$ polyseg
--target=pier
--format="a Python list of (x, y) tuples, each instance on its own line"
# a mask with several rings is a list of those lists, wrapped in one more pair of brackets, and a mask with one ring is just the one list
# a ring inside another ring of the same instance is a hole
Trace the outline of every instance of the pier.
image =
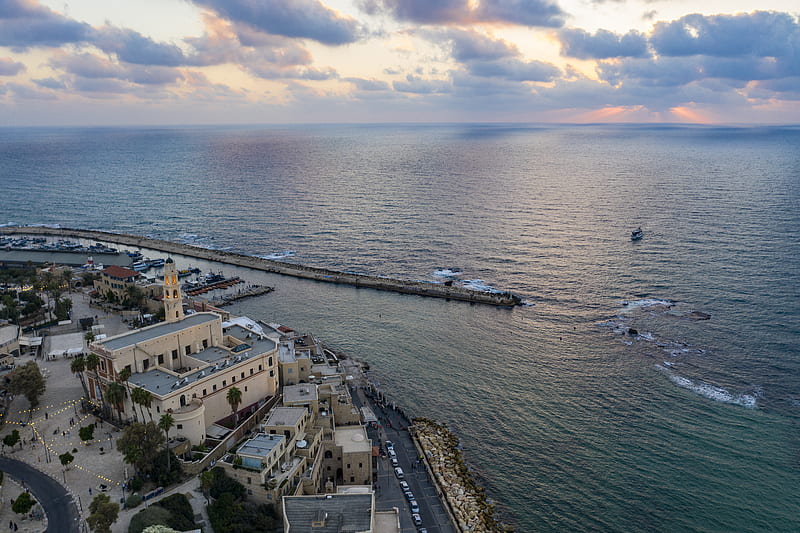
[(0, 234), (15, 235), (33, 235), (67, 237), (95, 240), (133, 247), (146, 248), (171, 254), (175, 254), (257, 270), (317, 281), (380, 290), (499, 306), (515, 306), (523, 303), (522, 298), (509, 292), (483, 292), (455, 286), (358, 274), (280, 262), (227, 251), (207, 249), (189, 245), (127, 234), (114, 233), (94, 230), (23, 226), (23, 227), (0, 227)]

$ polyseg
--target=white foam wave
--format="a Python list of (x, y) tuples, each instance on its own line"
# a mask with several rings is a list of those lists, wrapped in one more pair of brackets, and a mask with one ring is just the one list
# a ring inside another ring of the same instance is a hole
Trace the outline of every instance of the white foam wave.
[(62, 225), (58, 224), (55, 224), (40, 223), (36, 224), (28, 224), (24, 226), (27, 227), (38, 227), (54, 229), (60, 229)]
[(463, 272), (457, 268), (449, 269), (443, 268), (445, 269), (439, 269), (433, 272), (433, 276), (437, 277), (452, 278), (456, 277)]
[(627, 312), (639, 309), (644, 309), (655, 306), (663, 306), (667, 307), (672, 305), (676, 302), (670, 300), (660, 299), (641, 299), (643, 300), (627, 301), (622, 301), (623, 308), (623, 312)]
[(8, 223), (0, 224), (0, 227), (12, 227), (17, 226), (17, 224), (13, 222), (6, 222)]
[(498, 293), (502, 292), (484, 283), (484, 281), (480, 279), (475, 279), (473, 280), (463, 280), (462, 284), (465, 288), (477, 291), (483, 292)]
[(288, 251), (277, 252), (267, 255), (257, 256), (264, 259), (273, 260), (279, 260), (294, 256), (297, 252), (294, 250), (286, 250)]
[(671, 373), (664, 367), (658, 367), (665, 371), (672, 382), (681, 387), (714, 401), (738, 405), (749, 408), (757, 408), (757, 402), (758, 394), (734, 394), (723, 388), (702, 382), (697, 382), (687, 378)]

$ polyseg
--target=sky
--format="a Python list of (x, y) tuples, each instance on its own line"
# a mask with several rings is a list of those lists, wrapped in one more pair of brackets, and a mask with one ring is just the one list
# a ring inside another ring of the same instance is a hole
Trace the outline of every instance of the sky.
[(129, 0), (0, 0), (0, 126), (175, 124), (423, 122), (682, 123), (715, 124), (800, 124), (800, 4), (795, 0)]

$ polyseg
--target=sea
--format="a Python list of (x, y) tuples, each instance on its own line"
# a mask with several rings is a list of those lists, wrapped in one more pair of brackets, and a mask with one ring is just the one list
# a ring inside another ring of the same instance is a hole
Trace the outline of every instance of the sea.
[[(497, 507), (499, 517), (518, 531), (699, 532), (800, 531), (800, 127), (725, 127), (666, 125), (385, 124), (341, 125), (0, 129), (0, 224), (54, 225), (129, 233), (332, 269), (440, 283), (451, 281), (483, 290), (509, 290), (524, 297), (525, 306), (501, 308), (307, 281), (182, 258), (177, 263), (244, 277), (248, 282), (275, 286), (274, 293), (234, 303), (230, 311), (315, 334), (328, 344), (370, 364), (370, 379), (409, 413), (442, 421), (458, 436), (472, 472)], [(629, 234), (639, 226), (645, 235), (637, 242)]]

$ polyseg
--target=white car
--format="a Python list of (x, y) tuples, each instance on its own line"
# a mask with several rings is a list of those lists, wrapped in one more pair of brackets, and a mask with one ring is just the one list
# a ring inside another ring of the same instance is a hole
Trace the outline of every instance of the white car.
[(397, 467), (394, 469), (396, 477), (399, 479), (403, 479), (404, 477), (404, 473), (402, 469), (403, 468)]

